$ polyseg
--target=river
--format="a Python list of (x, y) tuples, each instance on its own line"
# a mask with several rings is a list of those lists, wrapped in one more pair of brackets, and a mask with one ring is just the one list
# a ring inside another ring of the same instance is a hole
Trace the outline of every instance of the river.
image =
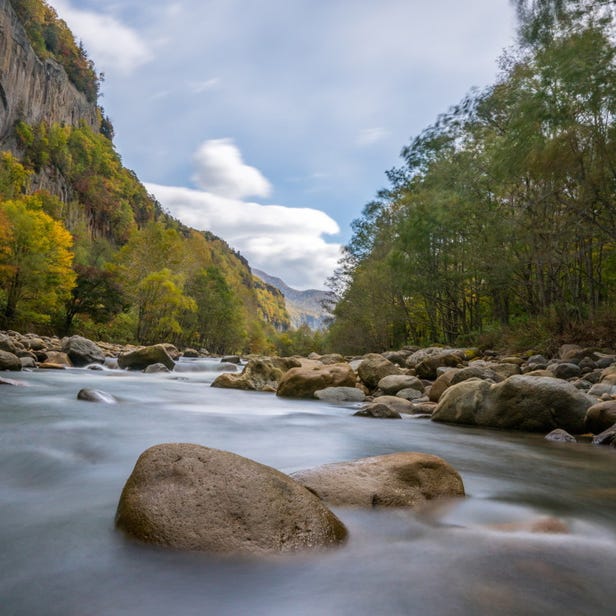
[[(321, 402), (280, 399), (271, 394), (211, 388), (215, 365), (212, 361), (181, 362), (181, 372), (160, 375), (79, 369), (0, 374), (26, 382), (27, 387), (0, 386), (0, 609), (1, 616), (198, 615), (292, 616), (409, 614), (428, 615), (614, 614), (616, 607), (616, 450), (584, 444), (569, 445), (547, 442), (540, 436), (434, 424), (426, 419), (380, 420), (351, 417), (355, 409)], [(166, 442), (190, 442), (231, 451), (288, 473), (321, 464), (401, 451), (429, 452), (447, 459), (463, 476), (467, 497), (420, 514), (404, 511), (334, 509), (351, 533), (344, 547), (324, 552), (265, 559), (242, 559), (165, 550), (135, 543), (114, 529), (114, 516), (120, 492), (140, 453), (153, 444)], [(537, 534), (501, 531), (496, 525), (525, 521), (546, 515), (558, 517), (571, 528), (568, 534)], [(121, 401), (113, 406), (76, 400), (76, 394), (84, 386), (112, 393)]]

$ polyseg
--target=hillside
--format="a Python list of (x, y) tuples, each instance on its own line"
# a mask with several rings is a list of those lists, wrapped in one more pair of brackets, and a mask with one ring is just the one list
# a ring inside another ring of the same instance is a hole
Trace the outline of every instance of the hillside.
[(313, 289), (301, 291), (288, 286), (284, 281), (279, 278), (270, 275), (260, 270), (255, 269), (254, 274), (270, 285), (281, 291), (286, 301), (286, 307), (290, 317), (292, 327), (297, 328), (304, 324), (314, 330), (325, 328), (328, 318), (328, 312), (323, 306), (324, 302), (332, 303), (332, 293)]
[[(269, 347), (268, 337), (290, 325), (282, 294), (254, 277), (246, 260), (213, 234), (189, 228), (167, 214), (130, 170), (125, 168), (113, 144), (113, 127), (98, 103), (99, 82), (93, 64), (83, 47), (77, 45), (67, 26), (43, 0), (0, 0), (0, 245), (0, 327), (62, 333), (79, 332), (100, 338), (147, 343), (166, 339), (180, 344), (204, 347), (213, 352), (258, 351)], [(62, 268), (53, 263), (61, 258)]]

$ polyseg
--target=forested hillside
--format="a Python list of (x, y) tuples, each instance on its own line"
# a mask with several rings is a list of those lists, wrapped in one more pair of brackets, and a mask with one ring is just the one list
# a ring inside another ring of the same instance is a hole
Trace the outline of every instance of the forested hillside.
[(353, 236), (331, 284), (339, 297), (331, 334), (331, 346), (346, 353), (388, 349), (408, 343), (480, 343), (498, 346), (544, 347), (566, 339), (598, 344), (616, 343), (616, 20), (614, 3), (603, 0), (535, 0), (516, 2), (520, 21), (519, 44), (502, 55), (498, 81), (483, 91), (473, 92), (410, 142), (402, 151), (403, 165), (386, 173), (389, 183), (353, 224)]
[[(0, 328), (27, 329), (64, 334), (78, 332), (95, 338), (150, 343), (164, 340), (207, 348), (211, 352), (260, 351), (271, 347), (270, 337), (290, 324), (281, 293), (254, 277), (246, 261), (222, 240), (205, 231), (188, 228), (165, 213), (132, 172), (124, 167), (113, 145), (113, 126), (96, 104), (100, 80), (82, 45), (77, 45), (66, 25), (43, 0), (13, 0), (1, 3), (6, 23), (19, 30), (24, 27), (37, 59), (36, 70), (57, 72), (59, 62), (74, 87), (93, 105), (98, 117), (98, 127), (77, 117), (68, 122), (53, 122), (55, 100), (47, 100), (38, 73), (31, 75), (31, 91), (42, 89), (41, 100), (28, 117), (27, 92), (12, 92), (8, 83), (0, 83), (6, 117), (18, 117), (1, 139), (7, 149), (0, 157)], [(11, 52), (9, 34), (3, 31), (3, 45)], [(32, 121), (36, 114), (45, 116), (39, 121)], [(20, 46), (14, 57), (24, 53)], [(1, 78), (7, 82), (8, 69)]]

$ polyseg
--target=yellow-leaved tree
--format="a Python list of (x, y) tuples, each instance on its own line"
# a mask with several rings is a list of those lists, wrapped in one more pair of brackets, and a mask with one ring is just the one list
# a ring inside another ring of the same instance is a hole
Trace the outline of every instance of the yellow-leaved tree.
[(46, 199), (41, 195), (28, 195), (0, 201), (0, 286), (0, 322), (5, 326), (23, 326), (48, 322), (51, 314), (62, 307), (75, 283), (75, 274), (72, 268), (73, 255), (71, 251), (73, 239), (61, 222), (55, 220), (43, 210)]

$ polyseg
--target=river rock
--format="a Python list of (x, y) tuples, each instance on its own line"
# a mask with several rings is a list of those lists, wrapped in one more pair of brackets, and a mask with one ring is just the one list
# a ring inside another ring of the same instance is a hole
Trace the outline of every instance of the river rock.
[(323, 401), (330, 402), (363, 402), (366, 397), (362, 391), (356, 387), (328, 387), (314, 392), (314, 397)]
[(90, 340), (81, 336), (76, 335), (62, 340), (62, 352), (66, 353), (70, 359), (73, 366), (80, 367), (86, 366), (89, 364), (103, 364), (105, 360), (105, 355), (99, 346)]
[(376, 389), (381, 379), (390, 375), (397, 375), (402, 373), (400, 368), (379, 354), (367, 354), (359, 364), (357, 370), (359, 376), (362, 382), (371, 390)]
[(415, 369), (418, 377), (431, 380), (436, 379), (438, 375), (437, 370), (441, 368), (457, 367), (465, 359), (463, 352), (456, 350), (445, 350), (439, 353), (434, 353), (416, 365)]
[(616, 400), (609, 400), (604, 402), (600, 402), (590, 407), (587, 411), (585, 419), (585, 424), (586, 430), (594, 434), (598, 434), (609, 428), (616, 423)]
[(424, 386), (421, 380), (415, 376), (407, 375), (399, 375), (393, 374), (384, 377), (378, 381), (377, 388), (387, 395), (396, 395), (401, 390), (411, 388), (416, 390), (423, 394), (424, 390)]
[(8, 351), (0, 350), (0, 371), (21, 371), (22, 366), (21, 362), (18, 356)]
[(294, 358), (269, 358), (265, 357), (250, 359), (240, 374), (236, 374), (224, 373), (217, 377), (212, 384), (212, 387), (246, 390), (275, 392), (282, 377), (289, 369), (301, 366), (300, 361)]
[(115, 404), (119, 401), (114, 396), (104, 391), (95, 389), (85, 388), (79, 391), (77, 395), (77, 399), (84, 401), (108, 404)]
[(592, 442), (596, 445), (609, 445), (616, 448), (616, 424), (607, 429), (602, 432), (594, 437)]
[(563, 379), (565, 380), (578, 377), (581, 375), (582, 371), (579, 365), (572, 363), (560, 363), (549, 366), (550, 371), (552, 372), (555, 378)]
[(199, 358), (200, 356), (200, 352), (193, 348), (185, 348), (182, 353), (182, 357), (189, 358)]
[(323, 366), (293, 368), (284, 374), (280, 381), (276, 392), (277, 396), (293, 398), (313, 398), (316, 391), (331, 387), (354, 387), (356, 380), (356, 375), (350, 366), (346, 363)]
[(118, 357), (118, 365), (120, 369), (139, 370), (143, 370), (152, 364), (161, 363), (166, 366), (169, 370), (173, 370), (175, 363), (167, 351), (168, 345), (158, 344), (138, 349), (122, 354)]
[(428, 399), (427, 395), (420, 391), (416, 389), (412, 388), (405, 388), (398, 391), (395, 396), (409, 401), (413, 401), (421, 399), (429, 400)]
[(393, 410), (399, 413), (406, 414), (413, 414), (413, 405), (410, 401), (400, 397), (396, 396), (378, 396), (373, 399), (373, 403), (384, 404)]
[(353, 461), (330, 464), (294, 473), (291, 476), (332, 506), (381, 507), (417, 507), (428, 501), (438, 497), (464, 496), (464, 486), (461, 478), (454, 468), (441, 458), (430, 454), (404, 452), (366, 458)]
[(556, 442), (565, 442), (576, 443), (577, 439), (573, 436), (564, 430), (560, 429), (555, 429), (545, 436), (545, 440)]
[(382, 403), (372, 402), (360, 410), (354, 413), (354, 416), (387, 419), (401, 419), (401, 414), (389, 406)]
[(324, 506), (317, 496), (287, 476), (272, 468), (232, 453), (192, 444), (162, 444), (150, 448), (141, 455), (123, 489), (116, 515), (116, 526), (131, 536), (141, 541), (184, 550), (196, 550), (220, 553), (259, 555), (328, 547), (344, 541), (348, 532), (335, 515)]
[(477, 378), (494, 383), (500, 382), (504, 380), (504, 377), (491, 368), (484, 366), (469, 366), (458, 370), (453, 373), (451, 378), (450, 385), (454, 385), (458, 383), (462, 382), (471, 378)]
[(456, 368), (451, 368), (439, 375), (430, 388), (428, 394), (430, 402), (438, 402), (443, 394), (450, 385), (455, 375), (460, 369)]
[(524, 375), (516, 375), (492, 386), (486, 381), (469, 380), (450, 387), (442, 397), (437, 408), (432, 417), (433, 421), (473, 424), (490, 427), (529, 431), (549, 431), (559, 427), (573, 433), (582, 433), (584, 429), (584, 420), (587, 409), (595, 402), (591, 397), (577, 390), (571, 383), (550, 377), (536, 377)]
[(241, 357), (238, 355), (226, 355), (221, 358), (221, 363), (228, 363), (238, 365), (241, 363)]
[(154, 363), (156, 364), (151, 364), (146, 367), (143, 371), (145, 374), (149, 374), (168, 373), (170, 372), (169, 368), (162, 363)]

